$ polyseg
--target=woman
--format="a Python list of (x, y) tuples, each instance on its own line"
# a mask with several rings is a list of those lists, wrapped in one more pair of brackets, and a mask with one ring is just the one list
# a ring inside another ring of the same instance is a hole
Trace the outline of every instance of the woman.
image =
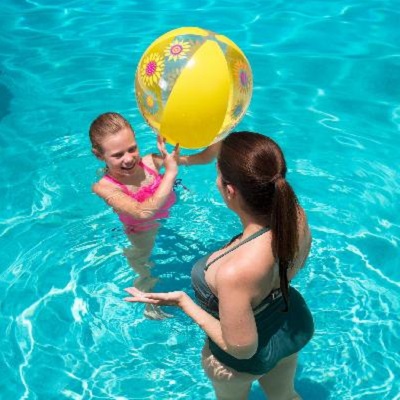
[(310, 251), (311, 238), (305, 214), (286, 178), (287, 169), (282, 151), (274, 141), (260, 134), (248, 132), (238, 132), (230, 135), (222, 141), (218, 157), (217, 185), (228, 207), (239, 216), (244, 231), (234, 238), (224, 247), (197, 261), (192, 270), (192, 282), (199, 306), (185, 292), (155, 293), (144, 293), (134, 288), (126, 289), (132, 296), (127, 301), (179, 307), (199, 325), (209, 337), (203, 351), (202, 363), (206, 373), (211, 380), (219, 400), (247, 399), (253, 381), (258, 380), (269, 400), (300, 399), (294, 388), (294, 378), (297, 362), (297, 354), (311, 338), (314, 330), (312, 317), (302, 297), (289, 283), (304, 264)]

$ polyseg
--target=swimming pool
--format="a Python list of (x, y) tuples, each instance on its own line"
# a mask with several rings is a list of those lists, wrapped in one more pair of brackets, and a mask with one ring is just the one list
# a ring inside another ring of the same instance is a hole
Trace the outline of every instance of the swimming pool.
[[(127, 115), (137, 130), (142, 153), (155, 149), (153, 135), (138, 112), (133, 93), (133, 72), (144, 49), (159, 35), (178, 26), (200, 26), (227, 35), (243, 49), (252, 65), (255, 83), (252, 103), (239, 128), (264, 132), (279, 142), (285, 151), (291, 180), (310, 219), (314, 240), (309, 264), (294, 282), (308, 300), (316, 322), (316, 335), (301, 354), (295, 386), (305, 399), (400, 399), (399, 372), (400, 325), (398, 315), (400, 296), (399, 215), (397, 209), (400, 195), (398, 167), (400, 116), (400, 48), (398, 1), (250, 1), (151, 1), (144, 4), (127, 0), (88, 2), (81, 1), (3, 0), (1, 7), (0, 142), (2, 151), (0, 236), (2, 254), (0, 288), (1, 316), (0, 399), (213, 399), (211, 386), (200, 368), (200, 350), (204, 334), (182, 314), (173, 309), (174, 319), (158, 322), (143, 319), (141, 307), (123, 303), (123, 289), (132, 283), (133, 275), (121, 253), (126, 241), (116, 216), (91, 194), (90, 187), (100, 166), (91, 154), (87, 134), (89, 123), (99, 113), (113, 109)], [(154, 254), (160, 290), (182, 289), (190, 291), (190, 268), (197, 257), (214, 248), (238, 231), (240, 225), (224, 207), (214, 184), (216, 170), (210, 165), (180, 170), (180, 176), (187, 187), (160, 234)], [(255, 385), (250, 398), (263, 399)]]

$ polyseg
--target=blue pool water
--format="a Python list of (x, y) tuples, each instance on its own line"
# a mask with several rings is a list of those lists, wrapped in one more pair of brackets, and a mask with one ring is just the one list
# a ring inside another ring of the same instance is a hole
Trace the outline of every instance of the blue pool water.
[[(133, 73), (143, 51), (159, 35), (178, 26), (200, 26), (229, 36), (244, 50), (253, 68), (255, 86), (252, 103), (240, 127), (270, 135), (283, 146), (290, 170), (289, 177), (308, 215), (314, 238), (310, 261), (293, 284), (305, 295), (317, 323), (315, 337), (301, 353), (295, 385), (304, 399), (399, 399), (400, 297), (399, 215), (400, 93), (400, 17), (398, 0), (279, 1), (248, 0), (234, 1), (106, 1), (2, 0), (0, 7), (0, 146), (1, 150), (0, 273), (0, 399), (213, 399), (213, 392), (199, 365), (203, 334), (184, 314), (172, 309), (175, 318), (161, 322), (144, 320), (141, 307), (123, 303), (124, 288), (132, 284), (133, 275), (121, 252), (127, 243), (116, 216), (89, 190), (100, 164), (91, 156), (87, 133), (91, 120), (101, 112), (113, 110), (126, 114), (135, 127), (143, 154), (155, 150), (154, 136), (139, 114), (133, 94)], [(191, 294), (189, 271), (195, 259), (230, 238), (241, 226), (224, 206), (214, 184), (215, 170), (213, 165), (180, 170), (180, 176), (191, 192), (184, 192), (160, 234), (154, 254), (157, 274), (162, 278), (157, 290), (185, 289)], [(264, 398), (256, 384), (250, 396), (254, 400)]]

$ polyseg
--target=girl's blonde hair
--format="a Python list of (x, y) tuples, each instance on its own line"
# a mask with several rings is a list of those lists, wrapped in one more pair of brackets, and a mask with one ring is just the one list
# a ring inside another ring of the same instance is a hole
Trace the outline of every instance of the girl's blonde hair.
[(118, 133), (121, 129), (126, 128), (130, 128), (134, 132), (129, 122), (121, 115), (117, 113), (113, 112), (108, 112), (100, 115), (93, 121), (90, 127), (89, 131), (89, 135), (93, 150), (97, 150), (101, 154), (103, 151), (101, 144), (105, 137)]

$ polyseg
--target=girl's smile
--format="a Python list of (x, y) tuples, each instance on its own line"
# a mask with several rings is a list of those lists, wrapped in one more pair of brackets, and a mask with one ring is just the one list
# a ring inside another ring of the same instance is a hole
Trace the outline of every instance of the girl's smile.
[(118, 177), (124, 177), (133, 175), (136, 166), (140, 159), (139, 150), (132, 130), (128, 128), (124, 128), (114, 134), (108, 136), (103, 140), (101, 144), (103, 152), (102, 154), (102, 158), (106, 163), (109, 170), (109, 173)]

